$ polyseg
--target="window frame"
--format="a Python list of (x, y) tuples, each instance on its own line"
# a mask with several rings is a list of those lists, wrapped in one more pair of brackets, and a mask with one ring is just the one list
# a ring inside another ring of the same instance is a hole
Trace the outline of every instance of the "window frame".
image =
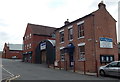
[[(85, 49), (85, 45), (80, 45), (82, 46), (78, 46), (78, 61), (85, 61)], [(83, 47), (83, 49), (79, 49), (82, 47)], [(84, 59), (80, 59), (83, 57)], [(81, 50), (82, 50), (82, 51), (81, 52)]]
[(62, 32), (59, 32), (60, 36), (60, 43), (64, 43), (64, 31), (60, 31)]
[(72, 27), (68, 29), (68, 40), (71, 41), (73, 40), (73, 28)]

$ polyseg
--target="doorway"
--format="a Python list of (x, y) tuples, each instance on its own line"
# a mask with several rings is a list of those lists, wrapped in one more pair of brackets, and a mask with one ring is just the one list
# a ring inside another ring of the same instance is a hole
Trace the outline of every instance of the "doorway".
[(41, 57), (42, 55), (41, 59), (42, 57), (42, 63), (45, 63), (46, 65), (46, 51), (42, 51), (41, 55), (42, 53)]

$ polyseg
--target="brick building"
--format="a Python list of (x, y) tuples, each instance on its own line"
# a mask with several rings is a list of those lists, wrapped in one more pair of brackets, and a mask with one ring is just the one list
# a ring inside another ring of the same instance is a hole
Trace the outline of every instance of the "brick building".
[(56, 28), (47, 26), (32, 24), (28, 23), (25, 33), (23, 39), (23, 45), (24, 43), (23, 52), (23, 60), (24, 62), (28, 62), (35, 63), (35, 50), (38, 45), (40, 42), (40, 41), (48, 39), (55, 39), (51, 37), (53, 36), (52, 35), (54, 31)]
[(4, 46), (2, 54), (2, 57), (5, 58), (12, 59), (13, 58), (22, 59), (22, 50), (23, 52), (22, 48), (22, 44), (9, 44), (5, 43)]
[(81, 71), (85, 70), (84, 69), (88, 72), (95, 72), (97, 68), (98, 67), (105, 64), (118, 59), (117, 39), (116, 32), (116, 21), (110, 14), (106, 9), (106, 5), (102, 2), (98, 4), (98, 10), (95, 11), (85, 16), (74, 21), (73, 22), (65, 21), (65, 25), (60, 28), (57, 29), (55, 33), (56, 35), (56, 61), (57, 61), (61, 60), (61, 64), (63, 68), (65, 65), (65, 61), (67, 61), (68, 68), (73, 66), (73, 61), (75, 64), (75, 69)]

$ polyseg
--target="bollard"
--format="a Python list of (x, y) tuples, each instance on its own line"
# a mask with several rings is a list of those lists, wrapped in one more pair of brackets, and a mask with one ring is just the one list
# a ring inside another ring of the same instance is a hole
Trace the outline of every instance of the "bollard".
[(48, 69), (49, 67), (49, 60), (48, 62)]
[(67, 60), (66, 62), (66, 72), (67, 70)]
[(97, 59), (96, 62), (96, 75), (98, 78), (98, 68)]
[(86, 74), (86, 70), (85, 61), (83, 61), (84, 65), (84, 74)]
[(55, 62), (54, 60), (53, 67), (55, 70)]
[(74, 73), (76, 68), (75, 67), (75, 60), (74, 63)]
[(60, 67), (60, 71), (61, 69), (61, 61), (59, 61)]

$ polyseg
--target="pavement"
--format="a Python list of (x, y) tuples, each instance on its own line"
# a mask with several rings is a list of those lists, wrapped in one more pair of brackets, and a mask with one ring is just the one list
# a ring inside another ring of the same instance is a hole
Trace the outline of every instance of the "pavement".
[(77, 73), (70, 71), (60, 70), (58, 69), (48, 68), (48, 66), (44, 64), (36, 64), (26, 63), (19, 60), (6, 59), (2, 59), (2, 66), (3, 64), (2, 68), (3, 66), (2, 73), (2, 79), (7, 79), (9, 78), (11, 80), (118, 80), (118, 78), (104, 77), (97, 77), (94, 75), (90, 76), (92, 75), (86, 75), (78, 73)]

